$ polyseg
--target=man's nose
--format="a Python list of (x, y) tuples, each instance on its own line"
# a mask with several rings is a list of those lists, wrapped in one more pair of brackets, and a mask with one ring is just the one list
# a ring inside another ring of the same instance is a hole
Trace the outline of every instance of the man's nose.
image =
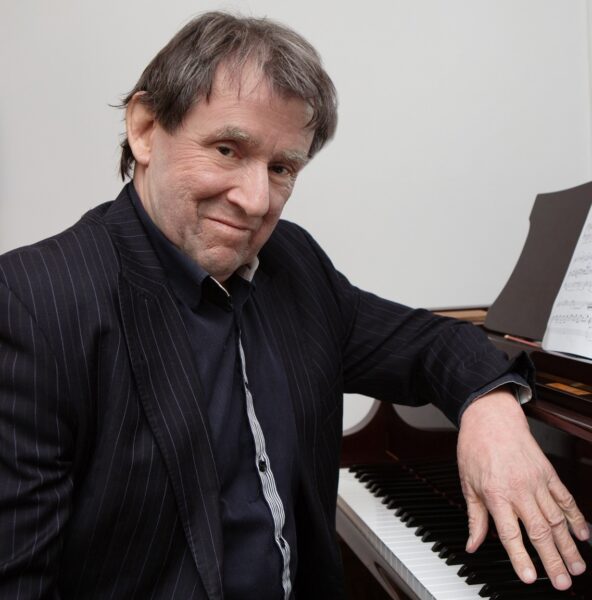
[(269, 174), (267, 165), (258, 163), (245, 168), (232, 190), (227, 195), (229, 201), (238, 206), (250, 217), (261, 217), (266, 215), (269, 210)]

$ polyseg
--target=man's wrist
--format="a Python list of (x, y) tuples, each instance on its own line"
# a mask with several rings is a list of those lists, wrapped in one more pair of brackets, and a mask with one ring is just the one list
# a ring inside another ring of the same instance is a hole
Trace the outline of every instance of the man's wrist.
[(526, 380), (518, 374), (512, 373), (508, 373), (472, 393), (466, 400), (459, 410), (458, 421), (459, 425), (465, 411), (472, 403), (494, 391), (500, 389), (507, 389), (514, 397), (519, 404), (523, 404), (531, 400), (533, 395), (531, 388)]
[(520, 402), (518, 401), (512, 384), (507, 384), (500, 387), (496, 388), (481, 396), (475, 398), (465, 409), (460, 419), (460, 423), (466, 425), (471, 421), (481, 418), (486, 413), (490, 415), (492, 411), (506, 415), (520, 415), (525, 418)]

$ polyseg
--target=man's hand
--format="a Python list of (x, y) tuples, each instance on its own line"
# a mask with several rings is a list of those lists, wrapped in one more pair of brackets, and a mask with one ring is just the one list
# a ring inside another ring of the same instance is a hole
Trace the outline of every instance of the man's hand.
[(529, 584), (536, 579), (536, 571), (524, 547), (518, 520), (522, 521), (531, 540), (554, 587), (562, 591), (571, 585), (570, 573), (577, 576), (585, 570), (585, 564), (568, 530), (568, 526), (577, 538), (584, 541), (590, 536), (586, 520), (529, 431), (528, 424), (521, 407), (510, 392), (500, 389), (483, 396), (468, 407), (462, 416), (458, 444), (458, 463), (463, 491), (467, 502), (469, 522), (469, 537), (466, 548), (468, 552), (476, 551), (485, 538), (488, 527), (488, 510), (493, 517), (500, 539), (509, 555), (514, 569), (522, 581)]

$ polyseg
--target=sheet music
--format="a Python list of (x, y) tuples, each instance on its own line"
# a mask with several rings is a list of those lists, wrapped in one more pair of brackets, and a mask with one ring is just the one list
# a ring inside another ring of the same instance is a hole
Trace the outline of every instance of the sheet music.
[(547, 324), (547, 328), (543, 340), (543, 346), (545, 350), (569, 353), (592, 358), (592, 208), (587, 216), (562, 284), (556, 298)]

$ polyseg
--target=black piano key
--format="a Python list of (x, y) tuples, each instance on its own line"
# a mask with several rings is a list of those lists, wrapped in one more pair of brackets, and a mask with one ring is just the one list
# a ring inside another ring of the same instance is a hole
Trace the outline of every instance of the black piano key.
[(389, 494), (394, 495), (399, 494), (403, 496), (418, 495), (431, 496), (435, 494), (425, 483), (412, 481), (414, 482), (408, 482), (404, 485), (390, 483), (380, 482), (372, 482), (372, 489), (369, 491), (383, 495)]
[(382, 497), (399, 502), (403, 505), (413, 507), (442, 505), (440, 506), (452, 506), (445, 500), (434, 495), (430, 495), (430, 491), (422, 490), (405, 493), (402, 493), (398, 491), (386, 491), (382, 490), (378, 492), (373, 492), (370, 490), (376, 497)]
[(525, 584), (515, 575), (513, 579), (504, 581), (494, 581), (486, 583), (478, 593), (484, 597), (493, 596), (495, 592), (500, 594), (504, 593), (508, 594), (513, 593), (535, 593), (533, 592), (548, 593), (565, 594), (565, 592), (560, 592), (553, 588), (548, 578), (540, 578), (530, 584)]
[(390, 478), (391, 480), (396, 477), (399, 478), (411, 477), (411, 475), (394, 462), (392, 464), (388, 464), (372, 466), (351, 467), (350, 469), (360, 481), (371, 478)]
[(431, 487), (424, 485), (409, 486), (405, 488), (402, 488), (394, 486), (384, 486), (382, 485), (374, 488), (378, 490), (380, 495), (390, 495), (394, 497), (398, 496), (402, 497), (407, 497), (418, 496), (427, 499), (431, 499), (438, 500), (444, 504), (450, 504), (446, 497), (433, 490)]
[(432, 547), (432, 551), (438, 554), (441, 558), (445, 559), (450, 553), (464, 551), (467, 539), (465, 536), (457, 536), (453, 539), (449, 535), (447, 540), (443, 539), (435, 541)]
[(468, 584), (476, 584), (480, 583), (485, 584), (492, 581), (501, 582), (514, 581), (517, 577), (510, 562), (504, 563), (501, 562), (490, 565), (471, 566), (467, 567), (463, 566), (458, 572), (459, 576), (465, 577)]
[(419, 481), (405, 474), (389, 474), (382, 476), (378, 476), (371, 474), (364, 474), (359, 477), (361, 482), (368, 486), (377, 484), (387, 486), (397, 486), (403, 488), (408, 485), (414, 485)]
[(457, 537), (462, 537), (465, 541), (468, 537), (468, 530), (466, 521), (456, 523), (443, 521), (445, 522), (436, 523), (429, 525), (428, 524), (417, 527), (415, 534), (419, 537), (421, 537), (425, 534), (432, 533), (436, 535), (435, 541), (439, 539), (438, 534), (442, 534), (442, 539), (446, 539), (446, 535), (451, 534)]
[(402, 476), (404, 477), (408, 476), (399, 468), (391, 466), (390, 465), (388, 469), (383, 469), (361, 468), (351, 467), (350, 469), (355, 475), (360, 482), (364, 482), (376, 477), (381, 476), (393, 478)]
[[(477, 560), (455, 553), (445, 559), (446, 564), (459, 567), (459, 575), (466, 577), (469, 573), (483, 569), (493, 568), (495, 566), (508, 568), (513, 570), (511, 562), (507, 554), (495, 551), (483, 555), (483, 557)], [(461, 573), (460, 569), (463, 569)]]
[(477, 564), (486, 560), (495, 561), (500, 561), (509, 560), (509, 557), (504, 547), (498, 543), (492, 542), (480, 548), (476, 552), (471, 554), (465, 552), (468, 558), (468, 562)]
[(388, 509), (395, 509), (400, 507), (405, 508), (410, 508), (416, 503), (424, 507), (436, 508), (443, 505), (438, 499), (424, 498), (418, 497), (410, 499), (401, 498), (394, 496), (389, 498), (389, 500), (386, 504)]
[(430, 486), (424, 480), (417, 478), (405, 473), (393, 475), (389, 474), (382, 476), (368, 475), (367, 482), (383, 485), (386, 487), (399, 487), (403, 489), (416, 486)]
[(436, 493), (430, 489), (423, 488), (404, 490), (378, 488), (374, 491), (370, 490), (377, 498), (386, 498), (400, 501), (412, 507), (420, 508), (423, 506), (430, 506), (438, 504), (443, 507), (449, 507), (462, 512), (466, 513), (466, 509), (463, 507), (451, 502), (445, 497)]
[(404, 490), (408, 489), (421, 488), (423, 489), (434, 488), (424, 481), (410, 477), (405, 475), (401, 476), (393, 476), (389, 475), (384, 478), (368, 477), (363, 483), (366, 485), (376, 485), (384, 487), (384, 489), (399, 489)]
[(444, 512), (439, 510), (435, 513), (419, 513), (405, 509), (394, 515), (403, 522), (410, 525), (419, 526), (422, 524), (427, 524), (447, 521), (466, 526), (467, 522), (467, 518), (466, 515), (458, 515), (458, 513)]
[[(514, 592), (496, 592), (491, 596), (488, 597), (492, 600), (530, 600), (530, 598), (536, 598), (536, 600), (565, 600), (572, 597), (570, 596), (566, 596), (564, 592), (560, 592), (556, 590), (552, 591), (531, 590), (527, 589), (525, 590), (521, 590)], [(523, 587), (531, 587), (526, 585)]]
[(424, 482), (420, 480), (408, 479), (408, 480), (398, 477), (395, 479), (389, 478), (384, 480), (373, 477), (371, 477), (364, 481), (367, 488), (371, 491), (378, 489), (382, 489), (386, 491), (396, 491), (400, 490), (402, 492), (419, 489), (425, 490), (429, 486)]
[(438, 540), (432, 546), (431, 550), (439, 554), (440, 558), (444, 558), (452, 552), (458, 552), (464, 549), (465, 545), (460, 542), (460, 540), (456, 542), (448, 542), (448, 543), (443, 540)]
[(466, 512), (455, 506), (445, 503), (442, 503), (432, 506), (401, 507), (395, 509), (395, 513), (398, 516), (404, 513), (408, 513), (418, 515), (428, 515), (426, 516), (435, 515), (461, 515), (466, 518), (468, 518)]
[[(447, 558), (450, 554), (455, 552), (458, 553), (465, 551), (466, 541), (467, 540), (466, 536), (460, 536), (455, 539), (441, 540), (434, 543), (432, 547), (432, 551), (437, 552), (441, 558)], [(508, 556), (502, 545), (496, 540), (487, 539), (473, 555), (475, 556), (480, 553), (486, 551), (497, 552), (500, 557)]]
[(425, 515), (427, 517), (441, 515), (445, 516), (448, 515), (458, 515), (463, 517), (468, 520), (466, 512), (455, 506), (444, 503), (440, 503), (431, 506), (427, 505), (417, 506), (401, 506), (394, 510), (397, 516), (405, 514), (411, 514), (419, 516)]
[(428, 490), (419, 490), (412, 493), (403, 493), (395, 491), (386, 491), (382, 490), (378, 492), (372, 492), (375, 497), (379, 498), (383, 498), (383, 504), (388, 504), (389, 501), (397, 502), (402, 506), (421, 508), (421, 507), (430, 508), (441, 506), (454, 508), (458, 510), (460, 508), (450, 503), (444, 499), (435, 495)]
[(454, 529), (460, 532), (467, 532), (468, 537), (467, 522), (466, 518), (460, 518), (448, 516), (431, 517), (427, 519), (413, 514), (405, 514), (398, 517), (407, 527), (414, 528), (436, 528), (439, 526), (443, 526), (444, 523), (448, 523), (450, 529)]
[(456, 525), (460, 528), (467, 529), (467, 519), (466, 515), (445, 515), (430, 516), (420, 515), (406, 514), (400, 518), (409, 527), (427, 526), (428, 527), (436, 525), (443, 522)]
[(446, 563), (450, 565), (467, 565), (490, 564), (494, 562), (509, 561), (509, 557), (503, 548), (494, 548), (492, 549), (479, 549), (478, 553), (470, 554), (464, 551), (448, 553), (444, 558)]
[(382, 477), (376, 477), (376, 481), (380, 481), (387, 485), (395, 483), (404, 485), (429, 485), (425, 479), (418, 477), (411, 473), (407, 472), (403, 472), (398, 475), (395, 480), (391, 475), (380, 476)]
[(421, 481), (416, 481), (410, 482), (406, 485), (400, 485), (400, 483), (385, 483), (381, 481), (371, 481), (373, 480), (365, 482), (366, 487), (374, 494), (379, 493), (382, 495), (387, 494), (400, 494), (403, 496), (419, 496), (424, 495), (438, 497), (445, 499), (442, 495), (437, 493), (432, 487)]
[(436, 542), (443, 541), (444, 543), (451, 542), (455, 542), (460, 543), (463, 539), (466, 543), (467, 535), (465, 534), (458, 534), (457, 530), (440, 530), (436, 531), (432, 530), (426, 530), (420, 535), (416, 530), (415, 534), (425, 542)]
[(465, 552), (450, 552), (445, 559), (446, 564), (451, 565), (462, 565), (467, 564), (469, 554)]
[(464, 563), (458, 570), (458, 575), (464, 577), (472, 576), (476, 573), (491, 573), (489, 572), (505, 573), (511, 575), (514, 573), (509, 557), (506, 561), (490, 561), (489, 559), (485, 559), (481, 562)]
[[(485, 571), (495, 566), (504, 565), (513, 573), (513, 568), (509, 557), (504, 548), (498, 550), (494, 550), (482, 555), (471, 555), (467, 553), (464, 562), (458, 563), (463, 565), (459, 571), (459, 575), (464, 576), (473, 571)], [(544, 568), (540, 559), (538, 556), (531, 557), (534, 567), (537, 572), (544, 573)], [(446, 562), (448, 563), (448, 558)]]

